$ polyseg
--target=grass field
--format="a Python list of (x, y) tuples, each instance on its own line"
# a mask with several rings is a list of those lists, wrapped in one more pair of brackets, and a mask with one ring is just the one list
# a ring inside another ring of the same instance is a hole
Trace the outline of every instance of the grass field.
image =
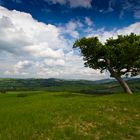
[(78, 94), (63, 92), (53, 92), (49, 93), (40, 91), (38, 92), (20, 92), (14, 93), (0, 94), (0, 140), (95, 140), (140, 140), (140, 94), (132, 95), (120, 94), (116, 94), (101, 96), (86, 95), (82, 94)]

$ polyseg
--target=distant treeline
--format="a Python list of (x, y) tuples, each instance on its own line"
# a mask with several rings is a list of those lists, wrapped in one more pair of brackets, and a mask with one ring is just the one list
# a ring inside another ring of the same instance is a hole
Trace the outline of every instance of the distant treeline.
[[(79, 80), (68, 80), (49, 78), (51, 79), (0, 79), (0, 91), (1, 93), (5, 93), (7, 91), (13, 91), (28, 90), (26, 91), (33, 90), (39, 90), (56, 91), (60, 91), (79, 92), (85, 92), (92, 93), (97, 92), (95, 93), (104, 92), (121, 92), (122, 90), (120, 86), (119, 86), (117, 82), (111, 79), (106, 79), (97, 81)], [(128, 83), (131, 87), (134, 92), (140, 92), (140, 78), (136, 78), (134, 79), (128, 79)]]

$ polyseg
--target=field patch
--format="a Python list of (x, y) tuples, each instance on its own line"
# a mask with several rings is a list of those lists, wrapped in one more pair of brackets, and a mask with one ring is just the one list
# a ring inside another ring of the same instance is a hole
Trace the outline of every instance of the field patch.
[(140, 103), (140, 94), (131, 95), (121, 94), (116, 94), (100, 96), (87, 95), (78, 93), (58, 92), (50, 92), (36, 91), (32, 92), (25, 91), (27, 92), (15, 92), (4, 94), (0, 94), (0, 140), (63, 140), (97, 140), (101, 139), (106, 140), (110, 139), (117, 140), (129, 140), (127, 139), (135, 140), (139, 139), (140, 135), (140, 109), (139, 111)]

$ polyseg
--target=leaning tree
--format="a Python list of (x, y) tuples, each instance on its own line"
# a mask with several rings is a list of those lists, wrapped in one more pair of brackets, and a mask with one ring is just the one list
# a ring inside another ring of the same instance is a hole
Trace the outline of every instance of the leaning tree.
[(102, 73), (105, 69), (106, 70), (110, 72), (110, 76), (115, 78), (120, 84), (126, 93), (132, 94), (132, 92), (125, 80), (121, 77), (126, 76), (136, 76), (140, 74), (140, 35), (137, 35), (132, 33), (129, 35), (118, 35), (117, 39), (109, 38), (111, 39), (106, 40), (106, 42), (105, 43), (101, 43), (97, 37), (83, 38), (76, 41), (75, 42), (73, 46), (75, 48), (80, 48), (81, 54), (83, 55), (83, 59), (85, 62), (85, 66), (88, 67), (95, 69), (99, 69)]

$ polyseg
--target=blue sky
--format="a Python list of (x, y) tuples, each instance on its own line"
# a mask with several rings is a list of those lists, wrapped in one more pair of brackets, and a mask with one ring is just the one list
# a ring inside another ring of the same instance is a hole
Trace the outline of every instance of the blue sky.
[(65, 23), (72, 19), (79, 19), (83, 20), (86, 16), (90, 18), (94, 23), (95, 27), (98, 28), (105, 27), (106, 29), (110, 29), (110, 30), (115, 27), (118, 28), (122, 27), (127, 26), (135, 22), (139, 21), (140, 17), (140, 0), (1, 0), (1, 5), (11, 10), (15, 9), (19, 11), (23, 11), (29, 13), (36, 19), (39, 21), (47, 23), (55, 24), (56, 25)]
[(140, 35), (140, 0), (0, 0), (0, 66), (1, 64), (0, 73), (0, 77), (31, 78), (49, 78), (54, 77), (54, 78), (77, 79), (87, 79), (94, 80), (106, 78), (109, 78), (109, 74), (105, 71), (102, 75), (98, 70), (94, 70), (87, 68), (85, 68), (83, 62), (82, 58), (77, 51), (72, 49), (72, 45), (75, 40), (79, 38), (85, 36), (98, 36), (103, 43), (107, 38), (111, 37), (115, 37), (119, 34), (128, 34), (132, 32)]

